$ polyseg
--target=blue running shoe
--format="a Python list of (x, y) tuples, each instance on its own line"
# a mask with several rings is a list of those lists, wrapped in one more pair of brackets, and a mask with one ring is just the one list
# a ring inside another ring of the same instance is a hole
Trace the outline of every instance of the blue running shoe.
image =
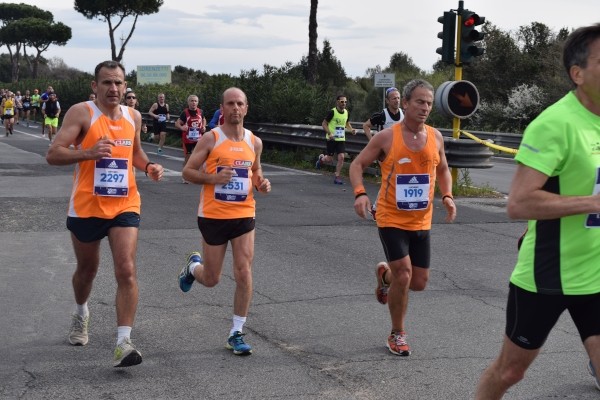
[(243, 337), (245, 335), (238, 331), (235, 331), (232, 336), (229, 337), (227, 343), (225, 347), (230, 350), (233, 350), (233, 354), (238, 355), (248, 355), (252, 354), (252, 350), (251, 346), (245, 343)]
[(200, 252), (193, 252), (188, 256), (186, 264), (181, 271), (178, 278), (179, 282), (179, 287), (183, 292), (187, 292), (191, 289), (192, 285), (195, 280), (194, 276), (190, 272), (190, 265), (193, 263), (202, 263), (202, 258)]
[(317, 169), (321, 169), (322, 163), (322, 159), (324, 156), (324, 154), (320, 154), (318, 157), (318, 159), (315, 164), (315, 168)]
[(345, 184), (344, 183), (343, 180), (339, 177), (335, 177), (334, 182), (334, 184), (341, 185)]
[(158, 148), (157, 151), (157, 155), (161, 155), (163, 154), (163, 150), (160, 148)]
[(595, 381), (595, 385), (598, 390), (600, 390), (600, 381), (597, 375), (596, 374), (594, 367), (591, 361), (591, 359), (588, 364), (588, 370), (591, 376), (592, 375), (594, 377)]

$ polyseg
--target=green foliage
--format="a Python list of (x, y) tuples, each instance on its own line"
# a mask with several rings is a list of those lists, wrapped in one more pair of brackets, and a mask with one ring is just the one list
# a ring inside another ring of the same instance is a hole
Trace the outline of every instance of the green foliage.
[[(37, 77), (38, 67), (42, 60), (41, 55), (51, 45), (65, 45), (71, 37), (71, 29), (60, 22), (55, 23), (52, 13), (23, 3), (19, 4), (3, 3), (0, 7), (0, 45), (6, 45), (9, 51), (11, 68), (11, 81), (16, 82), (20, 78), (21, 56), (21, 51), (26, 60), (32, 64), (30, 70), (33, 77)], [(26, 46), (32, 47), (37, 51), (35, 56), (31, 61), (26, 55)]]
[(278, 165), (282, 165), (294, 168), (306, 169), (310, 169), (314, 168), (314, 161), (312, 161), (318, 157), (318, 151), (308, 151), (305, 149), (297, 149), (292, 151), (279, 148), (275, 146), (265, 147), (261, 156), (261, 161), (265, 163), (269, 163)]
[[(172, 115), (178, 115), (187, 105), (187, 97), (192, 94), (198, 95), (200, 103), (199, 106), (203, 111), (207, 119), (211, 118), (215, 110), (219, 108), (222, 92), (227, 88), (233, 86), (238, 86), (239, 80), (226, 74), (207, 76), (200, 80), (188, 79), (190, 74), (190, 70), (178, 68), (172, 75), (172, 81), (176, 83), (161, 85), (156, 84), (148, 85), (137, 85), (135, 79), (134, 71), (127, 75), (128, 86), (135, 90), (139, 105), (139, 110), (144, 113), (148, 111), (157, 98), (157, 94), (164, 93)], [(200, 71), (193, 73), (203, 75)]]
[[(365, 78), (355, 78), (352, 83), (359, 86), (362, 90), (361, 96), (357, 97), (365, 100), (360, 103), (354, 101), (352, 110), (353, 112), (353, 117), (359, 117), (359, 121), (364, 121), (370, 117), (375, 111), (381, 110), (384, 106), (384, 94), (385, 88), (374, 87), (374, 80), (375, 74), (382, 73), (393, 73), (395, 77), (396, 86), (401, 91), (403, 86), (411, 80), (417, 77), (422, 77), (426, 74), (415, 65), (411, 57), (402, 52), (395, 53), (391, 56), (389, 65), (383, 69), (379, 66), (367, 70)], [(348, 100), (356, 99), (356, 95)]]
[(21, 36), (27, 46), (33, 47), (40, 52), (44, 51), (51, 45), (64, 46), (72, 37), (72, 33), (71, 28), (60, 22), (55, 23), (38, 18), (29, 17), (17, 21), (13, 24), (16, 28), (16, 34)]
[[(255, 70), (243, 71), (240, 77), (239, 85), (246, 93), (249, 103), (248, 121), (268, 121), (278, 123), (293, 121), (294, 123), (313, 124), (317, 122), (308, 111), (312, 109), (314, 105), (325, 106), (319, 86), (308, 85), (300, 70), (289, 63), (279, 68), (265, 65), (262, 74)], [(318, 123), (322, 122), (321, 118)]]
[[(395, 73), (396, 86), (401, 90), (408, 81), (417, 78), (425, 79), (435, 87), (455, 78), (454, 66), (438, 62), (434, 64), (431, 72), (421, 71), (407, 54), (400, 52), (394, 53), (385, 67), (377, 66), (367, 69), (363, 77), (348, 78), (329, 41), (324, 39), (322, 50), (317, 52), (318, 73), (315, 85), (308, 82), (308, 64), (306, 56), (297, 63), (288, 62), (279, 67), (264, 64), (262, 71), (254, 69), (241, 72), (239, 76), (224, 74), (210, 75), (204, 71), (178, 65), (172, 71), (172, 84), (137, 86), (135, 71), (131, 71), (126, 78), (130, 87), (137, 91), (141, 112), (147, 112), (159, 93), (164, 93), (174, 116), (187, 106), (187, 96), (194, 93), (200, 97), (200, 105), (208, 120), (219, 107), (222, 93), (227, 87), (238, 86), (247, 93), (249, 104), (248, 121), (320, 125), (325, 115), (334, 105), (335, 98), (339, 93), (347, 96), (351, 122), (362, 122), (383, 107), (383, 88), (374, 88), (374, 73)], [(533, 117), (572, 88), (561, 63), (561, 47), (569, 32), (565, 27), (556, 34), (542, 23), (533, 23), (514, 32), (504, 32), (488, 22), (483, 25), (485, 53), (463, 68), (463, 79), (473, 82), (478, 89), (481, 98), (480, 109), (470, 118), (461, 121), (461, 128), (471, 130), (521, 132)], [(61, 60), (39, 57), (41, 79), (2, 85), (13, 90), (44, 88), (51, 82), (57, 89), (63, 105), (87, 99), (91, 77), (64, 65)], [(106, 5), (105, 11), (130, 10), (142, 3), (160, 6), (162, 1), (143, 2), (126, 1), (119, 4), (108, 1), (78, 1), (79, 6), (89, 6), (88, 15)], [(0, 4), (0, 19), (4, 24), (13, 23), (11, 18), (23, 19), (22, 6)], [(0, 53), (0, 82), (10, 82), (12, 61), (8, 55)], [(434, 108), (427, 123), (440, 128), (452, 128), (452, 119), (441, 115)], [(55, 26), (51, 13), (38, 9), (33, 14), (28, 12), (26, 17), (36, 17), (47, 22), (21, 21), (24, 25), (49, 24)], [(19, 66), (32, 66), (36, 57), (29, 55), (19, 61)], [(24, 69), (23, 77), (32, 78), (31, 68)], [(15, 25), (12, 29), (23, 34), (25, 28)], [(62, 85), (63, 79), (73, 81), (71, 85)], [(28, 38), (30, 48), (34, 43), (33, 38)], [(60, 28), (68, 32), (64, 25)]]
[(116, 16), (123, 18), (130, 16), (141, 15), (147, 15), (157, 13), (165, 0), (122, 0), (118, 1), (110, 0), (75, 0), (74, 5), (75, 10), (84, 16), (89, 19), (97, 18), (101, 17), (107, 19)]
[(71, 39), (72, 35), (71, 28), (60, 22), (56, 23), (42, 19), (29, 17), (15, 21), (14, 23), (6, 27), (7, 31), (11, 27), (15, 28), (12, 33), (17, 40), (24, 40), (24, 44), (35, 49), (36, 53), (31, 59), (30, 68), (33, 77), (37, 77), (39, 65), (42, 60), (42, 53), (48, 49), (52, 45), (64, 46)]
[(415, 76), (424, 74), (420, 68), (415, 65), (411, 57), (406, 54), (402, 52), (398, 52), (400, 53), (395, 53), (391, 56), (390, 63), (386, 69), (387, 71), (397, 73), (400, 78), (400, 81), (405, 80), (408, 82), (410, 80)]
[[(546, 107), (560, 98), (570, 89), (571, 85), (561, 64), (562, 56), (562, 45), (567, 35), (565, 28), (556, 34), (543, 24), (535, 22), (527, 26), (523, 26), (515, 33), (503, 32), (488, 22), (484, 25), (486, 53), (475, 62), (463, 70), (463, 78), (472, 81), (478, 89), (483, 105), (474, 116), (465, 122), (473, 129), (484, 130), (495, 130), (520, 133), (531, 119)], [(511, 97), (514, 103), (516, 96), (528, 96), (522, 90), (536, 86), (540, 91), (539, 102), (525, 110), (520, 109), (526, 104), (520, 101), (518, 108), (509, 113)], [(514, 117), (518, 114), (519, 118)]]
[[(334, 91), (345, 85), (348, 79), (340, 61), (336, 57), (329, 41), (324, 39), (323, 44), (323, 51), (317, 51), (316, 84), (324, 88), (335, 88)], [(310, 82), (311, 76), (307, 57), (302, 57), (298, 66), (307, 82)]]
[(29, 5), (22, 3), (18, 4), (12, 3), (0, 3), (0, 22), (2, 26), (5, 26), (11, 22), (30, 17), (42, 19), (52, 23), (53, 20), (53, 15), (51, 12), (43, 10), (35, 6)]
[(335, 57), (333, 48), (328, 40), (324, 40), (323, 45), (323, 50), (319, 53), (317, 67), (317, 83), (323, 87), (343, 87), (347, 80), (346, 74), (339, 60)]

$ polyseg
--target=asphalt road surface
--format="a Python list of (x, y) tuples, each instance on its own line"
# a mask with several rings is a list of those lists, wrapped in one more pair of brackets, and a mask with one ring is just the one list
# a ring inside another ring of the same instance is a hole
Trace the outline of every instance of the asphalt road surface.
[[(44, 157), (49, 142), (41, 137), (40, 128), (17, 127), (14, 136), (6, 137), (0, 128), (0, 399), (471, 399), (481, 373), (498, 352), (503, 335), (508, 278), (516, 258), (516, 241), (525, 228), (524, 222), (508, 220), (505, 213), (505, 199), (456, 199), (459, 213), (455, 224), (445, 224), (439, 198), (435, 201), (431, 277), (427, 290), (411, 294), (406, 327), (413, 353), (409, 358), (390, 355), (384, 344), (390, 328), (388, 310), (374, 299), (374, 265), (384, 257), (373, 221), (359, 219), (354, 213), (351, 187), (334, 185), (332, 176), (318, 171), (299, 171), (265, 164), (265, 175), (271, 180), (273, 189), (269, 195), (257, 195), (257, 223), (253, 305), (244, 330), (255, 354), (240, 358), (224, 348), (232, 316), (233, 279), (229, 252), (220, 285), (209, 290), (196, 284), (188, 294), (180, 292), (176, 279), (187, 253), (200, 247), (196, 218), (199, 186), (181, 184), (182, 150), (168, 148), (163, 157), (157, 157), (155, 145), (143, 144), (153, 161), (162, 162), (168, 173), (158, 184), (137, 173), (143, 204), (137, 257), (140, 298), (132, 339), (143, 355), (142, 365), (119, 370), (112, 367), (112, 353), (115, 345), (114, 276), (107, 242), (103, 241), (101, 266), (89, 301), (91, 314), (90, 341), (86, 347), (71, 347), (66, 340), (74, 301), (70, 281), (75, 263), (65, 222), (73, 168), (48, 166)], [(525, 380), (510, 390), (505, 399), (597, 399), (599, 394), (586, 370), (587, 358), (570, 317), (562, 316)], [(377, 193), (375, 184), (366, 185), (371, 197)]]

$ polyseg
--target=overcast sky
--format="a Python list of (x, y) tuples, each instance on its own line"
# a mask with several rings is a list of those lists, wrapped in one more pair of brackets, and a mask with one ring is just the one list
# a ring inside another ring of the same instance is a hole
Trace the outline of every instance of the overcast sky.
[[(310, 0), (197, 0), (165, 0), (159, 13), (139, 18), (132, 38), (126, 48), (123, 61), (128, 72), (140, 65), (179, 65), (213, 74), (221, 73), (239, 75), (241, 70), (255, 69), (262, 71), (264, 63), (278, 67), (289, 61), (296, 64), (308, 53), (308, 21), (310, 10)], [(386, 67), (393, 53), (404, 52), (423, 70), (429, 71), (440, 56), (434, 51), (442, 45), (437, 35), (443, 26), (436, 20), (446, 11), (458, 8), (459, 1), (433, 0), (410, 1), (392, 0), (320, 0), (317, 14), (318, 30), (318, 46), (321, 51), (324, 38), (329, 40), (336, 56), (350, 77), (364, 76), (367, 69), (377, 66)], [(573, 28), (600, 22), (600, 3), (596, 0), (551, 0), (537, 1), (515, 0), (464, 0), (464, 7), (476, 12), (504, 31), (513, 31), (532, 22), (542, 22), (556, 32), (562, 27)], [(96, 20), (89, 20), (73, 10), (73, 0), (29, 0), (25, 2), (53, 13), (55, 20), (71, 26), (73, 36), (66, 46), (51, 46), (44, 56), (61, 58), (68, 66), (92, 73), (96, 64), (111, 57), (107, 24)], [(128, 34), (133, 18), (125, 21), (127, 29), (118, 29), (117, 37)], [(5, 47), (0, 52), (8, 53)]]

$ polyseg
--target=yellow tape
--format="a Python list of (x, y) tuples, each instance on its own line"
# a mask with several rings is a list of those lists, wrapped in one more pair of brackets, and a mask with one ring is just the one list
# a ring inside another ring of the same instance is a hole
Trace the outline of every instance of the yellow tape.
[(486, 140), (483, 140), (468, 132), (460, 129), (460, 133), (479, 143), (494, 149), (500, 151), (513, 154), (517, 154), (518, 150), (512, 148), (496, 145)]

